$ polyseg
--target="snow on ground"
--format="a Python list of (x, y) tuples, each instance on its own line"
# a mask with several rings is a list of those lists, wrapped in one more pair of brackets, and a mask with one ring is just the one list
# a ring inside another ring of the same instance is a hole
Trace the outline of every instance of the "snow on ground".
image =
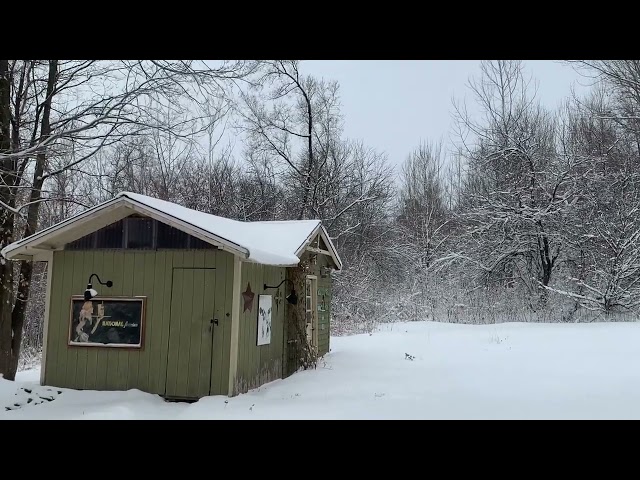
[[(0, 379), (0, 419), (402, 419), (640, 419), (640, 323), (544, 324), (509, 323), (484, 326), (413, 322), (385, 325), (373, 334), (331, 338), (332, 351), (316, 370), (300, 372), (286, 379), (273, 382), (249, 393), (232, 398), (222, 396), (208, 397), (193, 404), (164, 402), (160, 397), (135, 390), (124, 392), (78, 391), (39, 387), (39, 370), (21, 372), (16, 383)], [(27, 402), (29, 395), (35, 399), (56, 397), (37, 404)], [(14, 410), (4, 410), (16, 404), (25, 404)]]

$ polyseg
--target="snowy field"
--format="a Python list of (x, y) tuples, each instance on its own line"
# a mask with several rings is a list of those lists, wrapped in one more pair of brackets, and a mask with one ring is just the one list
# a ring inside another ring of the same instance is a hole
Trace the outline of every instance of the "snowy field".
[(164, 402), (160, 397), (133, 390), (125, 392), (77, 391), (39, 387), (39, 370), (21, 372), (16, 383), (0, 379), (0, 419), (635, 419), (640, 418), (640, 323), (546, 324), (506, 324), (483, 326), (415, 322), (386, 325), (371, 335), (331, 338), (332, 351), (315, 371), (305, 371), (235, 398), (207, 397), (193, 404)]

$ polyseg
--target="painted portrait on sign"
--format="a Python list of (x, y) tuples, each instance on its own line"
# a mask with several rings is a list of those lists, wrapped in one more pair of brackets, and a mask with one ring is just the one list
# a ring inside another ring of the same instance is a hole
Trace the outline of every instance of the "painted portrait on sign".
[(259, 295), (258, 312), (258, 321), (257, 346), (269, 344), (270, 342), (272, 326), (272, 295)]
[(129, 298), (94, 298), (86, 301), (83, 297), (72, 297), (71, 304), (71, 319), (69, 333), (69, 345), (82, 346), (102, 346), (140, 348), (142, 344), (142, 337), (144, 317), (145, 297)]

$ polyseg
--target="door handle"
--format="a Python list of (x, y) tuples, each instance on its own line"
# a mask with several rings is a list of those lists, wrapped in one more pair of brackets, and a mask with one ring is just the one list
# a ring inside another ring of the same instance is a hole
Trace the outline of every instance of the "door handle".
[(218, 319), (214, 318), (215, 319), (210, 319), (209, 331), (212, 332), (214, 323), (216, 325), (218, 325), (219, 324)]

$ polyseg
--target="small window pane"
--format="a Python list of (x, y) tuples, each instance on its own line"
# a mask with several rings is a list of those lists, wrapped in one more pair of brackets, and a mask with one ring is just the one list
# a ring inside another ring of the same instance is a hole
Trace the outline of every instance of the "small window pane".
[(188, 234), (180, 230), (174, 228), (164, 223), (158, 222), (157, 231), (157, 248), (174, 249), (186, 249), (187, 247)]
[(127, 248), (134, 249), (139, 249), (152, 248), (153, 244), (153, 220), (149, 218), (130, 218), (127, 219), (128, 223), (128, 231), (127, 235), (128, 239), (128, 243)]
[(96, 248), (122, 248), (123, 240), (123, 224), (122, 220), (101, 229), (96, 232), (97, 239)]
[(192, 236), (191, 235), (190, 242), (190, 248), (193, 249), (207, 249), (214, 248), (214, 246), (196, 237)]
[(70, 250), (85, 250), (93, 248), (94, 233), (90, 233), (92, 234), (87, 235), (68, 244), (67, 244), (66, 248)]

